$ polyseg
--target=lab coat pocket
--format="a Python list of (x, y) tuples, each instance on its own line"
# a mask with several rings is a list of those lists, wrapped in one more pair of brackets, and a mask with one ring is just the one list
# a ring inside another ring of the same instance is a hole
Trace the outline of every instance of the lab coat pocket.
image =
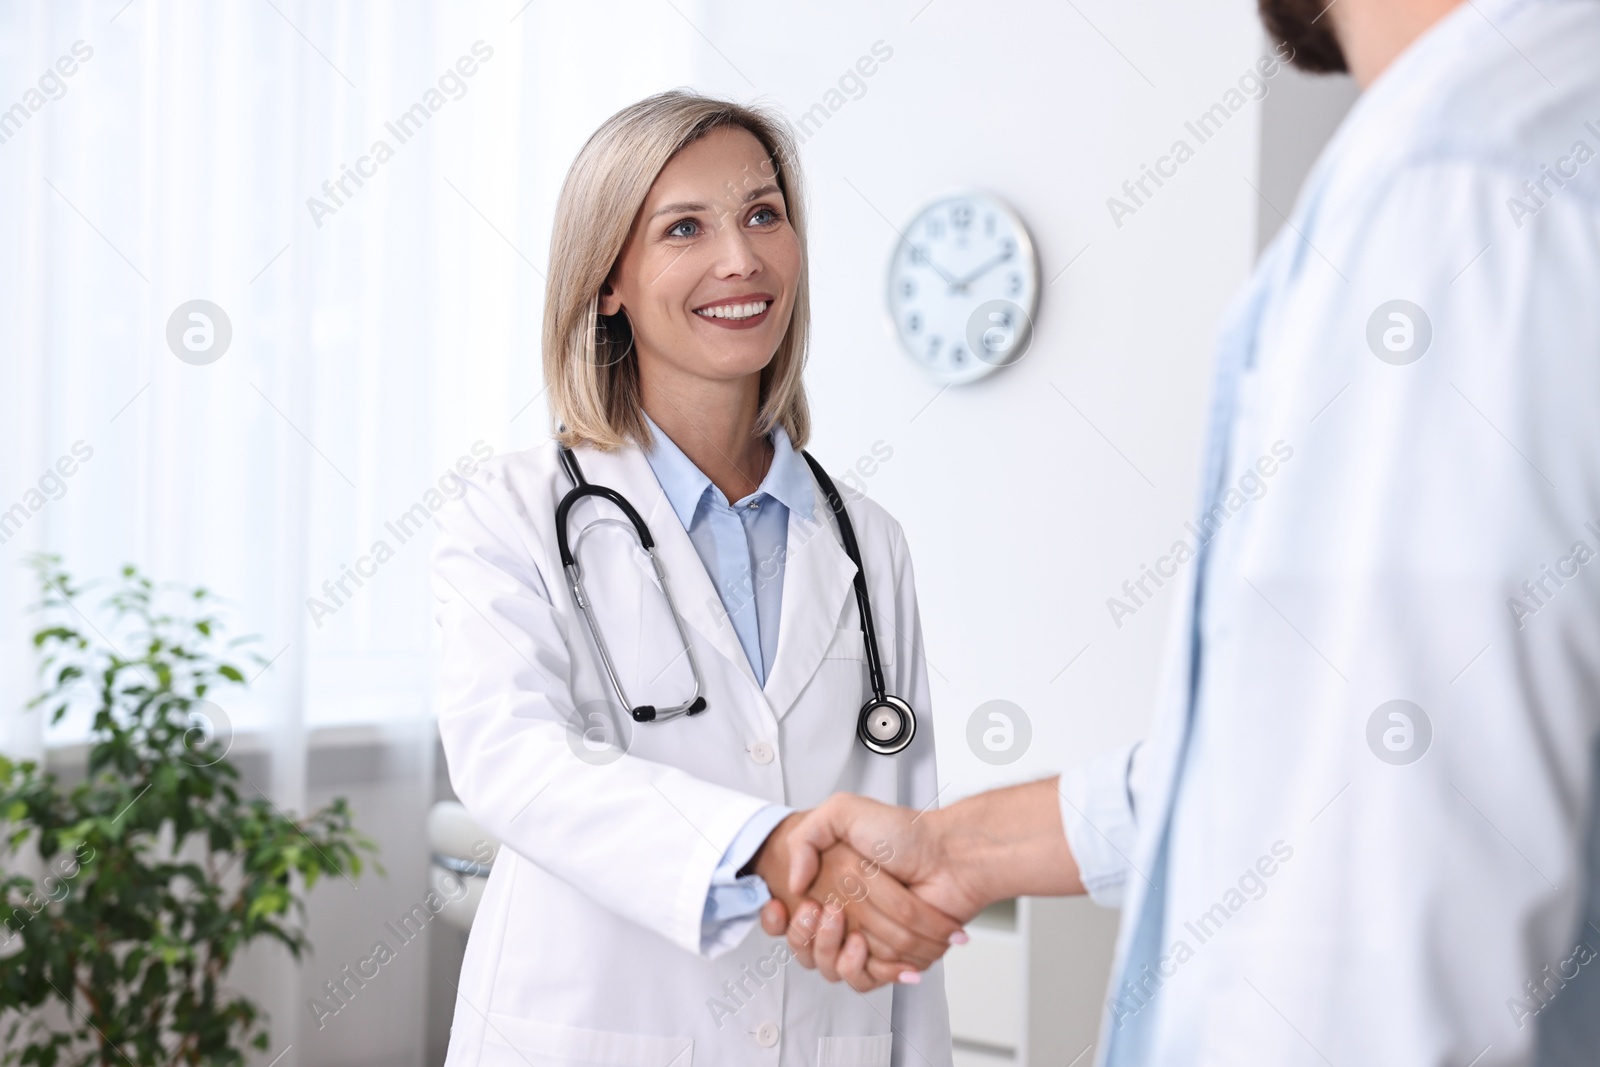
[(892, 1033), (873, 1036), (845, 1036), (823, 1037), (819, 1039), (818, 1067), (890, 1067), (892, 1051)]
[(536, 1021), (490, 1012), (485, 1015), (485, 1037), (480, 1067), (662, 1067), (691, 1067), (693, 1040), (687, 1037), (668, 1037), (589, 1030)]
[[(859, 614), (853, 595), (848, 602), (848, 608), (842, 615), (843, 620), (824, 654), (825, 659), (839, 658), (865, 660), (864, 637), (859, 622)], [(886, 669), (894, 666), (896, 659), (896, 618), (877, 600), (873, 600), (873, 610), (876, 636), (881, 662)]]
[(848, 659), (861, 661), (865, 659), (864, 637), (859, 627), (838, 628), (823, 654), (823, 659)]

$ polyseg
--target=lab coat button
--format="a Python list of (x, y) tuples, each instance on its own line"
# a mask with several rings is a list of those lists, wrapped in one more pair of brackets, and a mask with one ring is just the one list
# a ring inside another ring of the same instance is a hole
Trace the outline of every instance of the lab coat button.
[(772, 1048), (777, 1044), (779, 1036), (779, 1027), (773, 1022), (764, 1022), (758, 1026), (755, 1032), (756, 1041), (762, 1048)]
[(757, 763), (763, 765), (770, 764), (774, 758), (775, 754), (773, 746), (765, 741), (758, 741), (751, 746), (749, 751), (752, 759)]

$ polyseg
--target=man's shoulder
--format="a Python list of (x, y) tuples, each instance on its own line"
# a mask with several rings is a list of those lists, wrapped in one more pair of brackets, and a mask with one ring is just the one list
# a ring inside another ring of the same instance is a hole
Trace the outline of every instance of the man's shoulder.
[(1548, 171), (1591, 192), (1600, 191), (1600, 48), (1600, 4), (1590, 0), (1528, 0), (1491, 13), (1465, 12), (1482, 23), (1461, 63), (1441, 73), (1437, 105), (1418, 131), (1416, 142), (1401, 161), (1408, 166), (1463, 163), (1538, 181)]
[(1600, 226), (1600, 61), (1600, 2), (1593, 0), (1512, 0), (1495, 4), (1462, 3), (1443, 36), (1421, 44), (1422, 52), (1402, 58), (1369, 89), (1319, 165), (1321, 179), (1317, 196), (1302, 195), (1302, 210), (1314, 203), (1316, 213), (1304, 225), (1319, 245), (1336, 258), (1340, 244), (1367, 244), (1378, 217), (1386, 217), (1385, 232), (1449, 234), (1463, 241), (1493, 221), (1521, 224), (1553, 203)]

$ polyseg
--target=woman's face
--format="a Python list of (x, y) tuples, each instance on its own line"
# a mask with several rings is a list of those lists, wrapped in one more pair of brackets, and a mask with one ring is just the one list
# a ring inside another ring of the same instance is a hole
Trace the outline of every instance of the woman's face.
[(742, 128), (720, 128), (682, 149), (657, 176), (602, 293), (598, 308), (603, 315), (626, 311), (642, 373), (659, 375), (662, 371), (708, 380), (738, 379), (759, 372), (771, 359), (788, 328), (802, 265), (800, 242), (788, 219), (787, 206), (774, 178), (774, 167), (760, 141)]

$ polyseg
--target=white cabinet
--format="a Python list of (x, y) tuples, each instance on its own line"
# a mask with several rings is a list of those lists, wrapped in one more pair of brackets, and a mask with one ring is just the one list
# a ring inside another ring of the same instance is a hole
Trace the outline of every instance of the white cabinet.
[(957, 1067), (1087, 1067), (1093, 1059), (1119, 917), (1117, 912), (1098, 907), (1083, 897), (1067, 898), (1023, 898), (994, 905), (968, 924), (969, 944), (952, 948), (945, 958), (946, 981)]

